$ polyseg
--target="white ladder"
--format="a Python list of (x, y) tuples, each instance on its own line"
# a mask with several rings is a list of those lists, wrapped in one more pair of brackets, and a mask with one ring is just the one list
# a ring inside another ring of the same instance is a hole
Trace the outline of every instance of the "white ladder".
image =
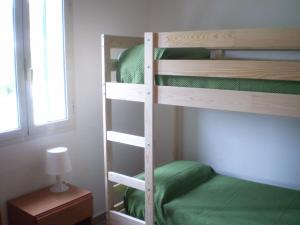
[[(107, 217), (106, 215), (108, 225), (154, 225), (154, 174), (153, 151), (153, 129), (154, 83), (153, 67), (154, 41), (154, 33), (146, 33), (144, 38), (145, 50), (145, 64), (144, 79), (145, 83), (144, 120), (144, 131), (145, 137), (128, 134), (112, 131), (112, 122), (111, 99), (108, 98), (106, 94), (106, 83), (111, 81), (112, 62), (111, 57), (111, 48), (127, 48), (142, 42), (140, 38), (122, 37), (102, 35), (101, 39), (102, 55), (102, 84), (103, 120), (103, 130), (104, 152), (105, 178), (106, 199)], [(144, 148), (145, 181), (118, 173), (112, 172), (112, 147), (111, 142), (117, 142)], [(145, 221), (140, 220), (122, 213), (118, 211), (120, 204), (113, 204), (113, 183), (119, 184), (134, 188), (145, 192)]]

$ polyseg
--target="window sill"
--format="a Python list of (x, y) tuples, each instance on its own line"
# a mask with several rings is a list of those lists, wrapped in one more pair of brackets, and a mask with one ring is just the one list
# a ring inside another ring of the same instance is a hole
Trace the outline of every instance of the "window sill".
[(29, 133), (23, 130), (14, 131), (9, 133), (1, 134), (0, 137), (0, 148), (5, 147), (10, 145), (19, 144), (37, 139), (41, 138), (48, 137), (58, 134), (61, 134), (75, 130), (76, 126), (75, 121), (73, 118), (67, 121), (59, 122), (53, 124), (49, 124), (37, 127), (34, 127)]

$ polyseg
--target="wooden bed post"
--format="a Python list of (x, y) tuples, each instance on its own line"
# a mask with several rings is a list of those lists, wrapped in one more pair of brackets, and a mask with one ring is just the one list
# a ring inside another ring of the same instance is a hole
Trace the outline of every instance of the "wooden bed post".
[(174, 125), (173, 138), (172, 160), (181, 160), (182, 158), (182, 132), (183, 126), (182, 128), (183, 122), (183, 108), (179, 106), (175, 106), (174, 111), (174, 122), (173, 120)]
[(108, 172), (112, 170), (112, 147), (111, 142), (108, 142), (107, 137), (107, 130), (112, 130), (112, 116), (111, 112), (112, 108), (111, 104), (111, 100), (106, 98), (106, 82), (109, 82), (111, 79), (110, 58), (110, 49), (109, 36), (102, 35), (101, 40), (102, 68), (102, 101), (103, 123), (103, 140), (104, 162), (105, 183), (106, 205), (106, 216), (107, 224), (110, 225), (110, 219), (109, 212), (113, 207), (112, 190), (112, 186), (108, 180)]
[(145, 196), (145, 219), (146, 225), (154, 225), (154, 161), (153, 153), (154, 145), (153, 135), (154, 127), (154, 115), (153, 117), (154, 109), (154, 48), (157, 44), (156, 43), (156, 35), (153, 33), (145, 33), (145, 41), (144, 39), (145, 47), (145, 56), (144, 73), (145, 93), (144, 120), (145, 146), (145, 183), (146, 187)]

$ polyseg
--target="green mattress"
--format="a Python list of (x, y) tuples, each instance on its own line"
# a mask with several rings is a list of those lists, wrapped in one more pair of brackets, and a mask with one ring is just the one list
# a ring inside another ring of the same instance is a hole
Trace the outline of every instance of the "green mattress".
[[(265, 92), (273, 93), (292, 94), (300, 95), (300, 82), (296, 81), (261, 80), (251, 79), (239, 79), (199, 77), (176, 76), (166, 76), (158, 75), (155, 77), (156, 85), (186, 87), (203, 88), (246, 91)], [(118, 61), (117, 78), (117, 82), (132, 83), (136, 83), (140, 84), (144, 83), (144, 45), (138, 45), (124, 51), (120, 56)], [(187, 48), (183, 49), (173, 48), (161, 49), (155, 49), (155, 58), (167, 60), (176, 59), (184, 59), (188, 60), (197, 59), (208, 59), (210, 54), (208, 50), (200, 48)]]
[[(158, 168), (155, 171), (156, 190), (155, 195), (155, 212), (156, 210), (155, 224), (160, 225), (300, 225), (300, 192), (296, 191), (243, 180), (217, 174), (208, 166), (203, 165), (197, 162), (187, 161), (176, 161)], [(144, 220), (144, 193), (138, 190), (128, 188), (125, 194), (125, 206), (127, 213)], [(137, 177), (143, 180), (143, 174)]]

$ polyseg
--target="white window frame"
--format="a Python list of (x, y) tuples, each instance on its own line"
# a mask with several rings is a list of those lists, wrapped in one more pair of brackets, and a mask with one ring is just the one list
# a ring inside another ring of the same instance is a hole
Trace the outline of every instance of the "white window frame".
[(14, 14), (15, 49), (16, 49), (15, 55), (16, 61), (16, 76), (19, 118), (20, 129), (6, 132), (0, 134), (0, 146), (2, 146), (41, 136), (70, 130), (75, 127), (75, 119), (74, 121), (75, 107), (73, 89), (74, 84), (73, 83), (71, 67), (71, 47), (69, 11), (70, 11), (70, 0), (63, 0), (64, 4), (63, 8), (64, 12), (64, 50), (65, 72), (66, 101), (67, 111), (67, 119), (63, 121), (54, 122), (47, 124), (38, 126), (34, 125), (33, 116), (33, 107), (31, 93), (31, 81), (34, 76), (34, 72), (31, 68), (30, 46), (29, 13), (29, 0), (14, 0), (15, 7)]

